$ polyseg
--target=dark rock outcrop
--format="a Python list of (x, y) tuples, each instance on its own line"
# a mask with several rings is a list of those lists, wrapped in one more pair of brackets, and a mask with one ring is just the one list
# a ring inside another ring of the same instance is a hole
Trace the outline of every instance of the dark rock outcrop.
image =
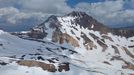
[(127, 37), (127, 38), (130, 37), (134, 36), (134, 29), (112, 29), (111, 32), (115, 35)]
[(79, 45), (78, 41), (71, 36), (66, 33), (63, 33), (59, 30), (61, 29), (56, 29), (53, 33), (52, 38), (52, 42), (59, 42), (60, 44), (64, 44), (62, 43), (66, 42), (70, 44), (75, 47), (79, 47)]
[(43, 39), (46, 35), (46, 33), (42, 32), (43, 31), (31, 29), (31, 31), (32, 32), (28, 33), (28, 35), (30, 38)]
[(54, 67), (56, 66), (52, 64), (47, 64), (47, 63), (33, 60), (20, 60), (16, 62), (18, 63), (18, 64), (23, 66), (34, 67), (39, 67), (43, 69), (44, 70), (46, 70), (50, 72), (56, 72), (57, 71), (62, 72), (64, 70), (65, 71), (69, 71), (70, 70), (69, 63), (64, 62), (66, 63), (60, 63), (58, 66), (58, 68)]
[(112, 45), (112, 47), (115, 51), (115, 53), (120, 54), (118, 48), (116, 46)]
[(63, 63), (58, 66), (58, 68), (59, 66), (58, 71), (61, 72), (64, 70), (65, 71), (69, 71), (70, 70), (69, 63)]
[(99, 31), (102, 33), (105, 33), (103, 34), (110, 32), (114, 34), (115, 35), (127, 37), (131, 37), (134, 36), (134, 28), (128, 29), (129, 28), (124, 29), (126, 28), (119, 29), (121, 28), (112, 28), (108, 27), (105, 25), (96, 20), (95, 19), (84, 12), (76, 11), (74, 11), (70, 13), (66, 16), (69, 16), (78, 17), (76, 18), (74, 23), (76, 24), (80, 24), (79, 25), (84, 27), (85, 28), (89, 28), (90, 30)]
[(92, 48), (95, 48), (95, 46), (92, 40), (91, 40), (86, 36), (87, 35), (82, 32), (81, 34), (81, 38), (82, 37), (84, 41), (83, 45), (85, 46), (88, 51), (89, 49), (92, 50)]
[(104, 49), (101, 51), (105, 51), (106, 50), (108, 46), (106, 44), (99, 40), (97, 40), (97, 43)]
[(74, 21), (75, 24), (77, 25), (78, 24), (82, 27), (90, 29), (90, 30), (99, 31), (102, 33), (106, 33), (110, 31), (110, 29), (101, 23), (96, 20), (95, 19), (84, 12), (76, 11), (74, 11), (70, 13), (66, 16), (70, 16), (77, 17)]
[(36, 61), (32, 60), (21, 60), (16, 62), (20, 65), (31, 67), (39, 67), (43, 69), (44, 70), (48, 70), (49, 72), (53, 72), (57, 71), (54, 65), (52, 64), (47, 64), (43, 62)]

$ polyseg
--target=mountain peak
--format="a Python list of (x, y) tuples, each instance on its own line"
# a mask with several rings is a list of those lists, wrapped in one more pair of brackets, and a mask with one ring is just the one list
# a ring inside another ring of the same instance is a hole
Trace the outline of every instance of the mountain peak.
[(73, 11), (70, 13), (66, 15), (68, 16), (70, 16), (77, 17), (75, 16), (79, 17), (88, 16), (85, 12), (77, 11)]
[(57, 16), (53, 15), (52, 15), (49, 17), (48, 18), (45, 22), (47, 22), (53, 20), (57, 20)]

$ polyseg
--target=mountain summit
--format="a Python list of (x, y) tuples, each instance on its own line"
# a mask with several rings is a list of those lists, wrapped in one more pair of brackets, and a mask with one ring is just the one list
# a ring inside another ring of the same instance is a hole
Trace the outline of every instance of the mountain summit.
[[(112, 33), (112, 34), (124, 37), (129, 37), (134, 36), (134, 30), (132, 29), (120, 29), (110, 28), (96, 20), (95, 19), (84, 12), (76, 11), (74, 11), (66, 15), (60, 17), (58, 16), (53, 15), (51, 16), (45, 21), (39, 25), (34, 27), (33, 29), (32, 27), (32, 30), (40, 28), (40, 29), (44, 30), (43, 33), (45, 33), (44, 27), (45, 28), (47, 29), (47, 26), (49, 26), (51, 28), (63, 29), (61, 28), (65, 26), (65, 25), (68, 26), (70, 25), (72, 28), (76, 28), (77, 30), (76, 26), (80, 26), (78, 27), (83, 28), (81, 27), (86, 28), (90, 30), (97, 31), (98, 31), (102, 34)], [(48, 24), (49, 22), (49, 24), (50, 25), (45, 25)]]
[(66, 15), (67, 16), (77, 17), (81, 17), (88, 16), (85, 12), (77, 11), (72, 11), (72, 12)]
[(99, 31), (103, 33), (110, 31), (109, 30), (109, 28), (108, 28), (104, 25), (96, 20), (95, 19), (84, 12), (72, 11), (74, 12), (69, 13), (67, 16), (75, 17), (74, 22), (79, 25), (85, 28), (89, 28), (91, 30)]

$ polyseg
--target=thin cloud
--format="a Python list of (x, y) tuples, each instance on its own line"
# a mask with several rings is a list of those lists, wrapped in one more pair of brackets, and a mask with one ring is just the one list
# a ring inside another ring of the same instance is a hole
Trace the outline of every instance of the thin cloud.
[(60, 14), (58, 13), (63, 14), (64, 14), (69, 12), (73, 9), (67, 5), (66, 0), (23, 0), (22, 3), (22, 9), (27, 10), (29, 10), (39, 12), (49, 13), (56, 14)]
[(84, 11), (88, 13), (93, 16), (101, 22), (105, 24), (106, 25), (110, 26), (111, 27), (119, 27), (128, 26), (132, 26), (134, 23), (134, 9), (126, 9), (124, 8), (125, 2), (126, 1), (120, 0), (116, 1), (107, 1), (103, 2), (91, 3), (78, 3), (80, 4), (76, 5), (76, 8), (75, 6), (76, 10)]

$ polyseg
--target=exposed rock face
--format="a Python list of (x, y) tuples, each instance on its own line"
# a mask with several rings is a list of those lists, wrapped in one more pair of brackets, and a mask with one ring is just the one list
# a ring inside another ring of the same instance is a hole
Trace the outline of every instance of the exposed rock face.
[(105, 61), (102, 62), (109, 65), (111, 65), (109, 62)]
[(59, 67), (58, 71), (61, 72), (64, 70), (65, 71), (69, 71), (70, 70), (69, 65), (69, 63), (63, 63), (58, 66)]
[(112, 38), (106, 35), (102, 35), (102, 37), (105, 39), (109, 39), (107, 40), (113, 41)]
[(78, 41), (69, 35), (65, 33), (63, 35), (63, 40), (64, 40), (68, 43), (69, 43), (75, 47), (79, 47), (79, 45)]
[(100, 32), (105, 34), (105, 33), (109, 32), (109, 28), (105, 26), (101, 23), (96, 20), (92, 17), (88, 15), (84, 12), (80, 12), (74, 11), (70, 13), (69, 12), (68, 16), (79, 17), (75, 19), (74, 22), (77, 26), (78, 23), (81, 27), (88, 28), (91, 30), (97, 31), (101, 31)]
[(108, 46), (106, 44), (99, 40), (97, 40), (97, 43), (104, 49), (101, 51), (105, 51), (106, 50)]
[(24, 32), (15, 32), (10, 34), (15, 35), (16, 35), (21, 38), (29, 38), (40, 39), (44, 39), (42, 38), (46, 37), (47, 33), (44, 31), (44, 27), (42, 25), (41, 27), (39, 26), (37, 27), (31, 28), (30, 30), (23, 33)]
[(128, 55), (133, 58), (134, 58), (134, 56), (127, 48), (123, 47), (123, 49), (126, 53)]
[(112, 45), (112, 49), (113, 47), (115, 51), (115, 53), (120, 54), (118, 48), (116, 46)]
[(57, 30), (53, 31), (52, 36), (52, 41), (55, 42), (60, 42), (61, 45), (63, 43), (62, 38), (62, 33), (59, 29), (55, 29)]
[(84, 45), (88, 51), (90, 49), (91, 51), (93, 47), (95, 47), (95, 46), (93, 42), (94, 41), (91, 41), (84, 33), (80, 33), (83, 34), (81, 36), (84, 40), (83, 46)]
[(41, 62), (30, 60), (21, 60), (17, 62), (20, 66), (21, 65), (31, 67), (40, 67), (44, 70), (49, 70), (47, 71), (53, 72), (57, 71), (54, 65), (52, 64), (48, 64)]
[(90, 33), (88, 34), (91, 35), (95, 40), (100, 38), (94, 34)]
[(122, 67), (125, 68), (129, 69), (134, 70), (134, 65), (129, 65)]
[(0, 60), (0, 65), (7, 65), (8, 63), (1, 61)]
[(112, 29), (111, 32), (116, 35), (121, 36), (128, 37), (126, 38), (134, 36), (134, 29)]
[(28, 32), (28, 36), (32, 38), (41, 39), (43, 39), (46, 35), (47, 34), (39, 30), (34, 30), (33, 28), (29, 34)]
[(79, 45), (78, 41), (66, 33), (62, 33), (59, 29), (56, 29), (53, 33), (52, 37), (52, 41), (55, 42), (60, 42), (58, 43), (63, 44), (65, 42), (69, 43), (70, 44), (75, 47), (79, 47)]
[(56, 72), (57, 71), (62, 72), (64, 70), (65, 71), (69, 71), (70, 70), (69, 65), (69, 63), (63, 63), (59, 64), (58, 68), (54, 67), (56, 66), (52, 64), (47, 64), (43, 62), (36, 61), (32, 60), (21, 60), (16, 62), (18, 63), (18, 64), (23, 66), (34, 67), (39, 67), (43, 69), (44, 70), (46, 70), (50, 72)]
[[(49, 23), (49, 27), (52, 28), (58, 28), (62, 26), (59, 21), (58, 22), (57, 16), (53, 15), (51, 16), (43, 23)], [(44, 25), (45, 25), (46, 24), (44, 24)]]
[(134, 48), (134, 45), (130, 45), (132, 46), (127, 46), (130, 48)]

